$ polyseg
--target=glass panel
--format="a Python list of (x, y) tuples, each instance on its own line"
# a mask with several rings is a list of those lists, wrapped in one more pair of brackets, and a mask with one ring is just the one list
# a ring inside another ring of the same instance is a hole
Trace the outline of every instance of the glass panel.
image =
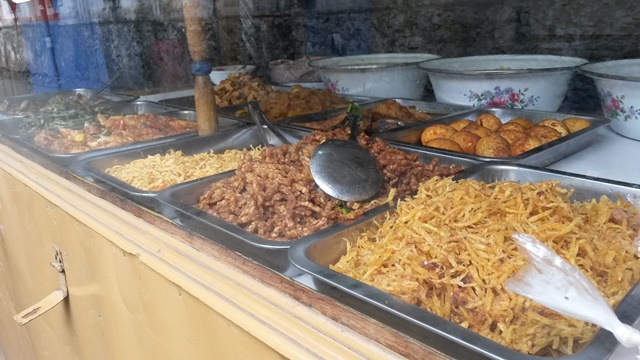
[[(339, 56), (376, 53), (428, 53), (446, 57), (492, 54), (550, 54), (581, 57), (593, 61), (639, 57), (637, 38), (639, 23), (632, 14), (637, 13), (638, 5), (632, 1), (603, 2), (590, 0), (530, 1), (508, 2), (501, 1), (409, 0), (401, 1), (381, 0), (371, 1), (359, 0), (339, 1), (317, 0), (300, 1), (286, 0), (200, 0), (212, 9), (202, 15), (209, 61), (215, 66), (247, 64), (257, 65), (256, 75), (270, 81), (270, 62), (277, 60), (293, 60), (308, 56)], [(0, 0), (0, 96), (76, 88), (97, 88), (119, 71), (123, 74), (111, 85), (110, 90), (131, 94), (152, 94), (193, 88), (193, 79), (182, 0), (30, 0), (20, 3), (10, 0)], [(563, 108), (597, 111), (599, 106), (592, 80), (577, 74), (572, 81)], [(424, 97), (434, 99), (429, 84)]]

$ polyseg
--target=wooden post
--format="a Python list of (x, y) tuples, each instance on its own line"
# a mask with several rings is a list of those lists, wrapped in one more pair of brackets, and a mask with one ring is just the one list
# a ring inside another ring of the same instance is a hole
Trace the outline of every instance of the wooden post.
[(209, 56), (210, 51), (208, 46), (205, 20), (210, 19), (213, 14), (213, 0), (182, 0), (189, 51), (193, 61), (192, 66), (192, 72), (195, 76), (194, 85), (194, 92), (198, 132), (200, 136), (215, 133), (218, 128), (218, 120), (214, 86), (209, 77), (210, 72), (212, 67)]

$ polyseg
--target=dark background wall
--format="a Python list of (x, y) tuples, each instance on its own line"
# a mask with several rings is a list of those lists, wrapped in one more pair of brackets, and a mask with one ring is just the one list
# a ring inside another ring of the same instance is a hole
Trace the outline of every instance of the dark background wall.
[[(266, 76), (269, 61), (276, 59), (294, 59), (307, 55), (335, 56), (383, 52), (425, 52), (447, 57), (489, 54), (520, 53), (552, 54), (582, 57), (592, 61), (640, 57), (640, 3), (632, 0), (527, 0), (523, 1), (405, 0), (348, 0), (344, 1), (314, 0), (216, 0), (214, 15), (206, 18), (213, 64), (218, 65), (248, 63), (258, 65), (258, 75)], [(189, 88), (192, 83), (181, 0), (65, 0), (62, 5), (50, 0), (33, 0), (17, 6), (18, 25), (7, 19), (5, 2), (0, 36), (0, 70), (26, 73), (34, 89), (79, 84), (98, 84), (120, 70), (124, 74), (112, 86), (113, 91), (136, 92), (168, 91)], [(33, 35), (37, 26), (30, 7), (39, 2), (49, 5), (57, 17), (52, 34), (55, 53), (50, 61), (34, 65), (34, 49), (43, 49), (41, 36)], [(563, 108), (598, 109), (591, 80), (576, 75)], [(66, 70), (50, 83), (38, 84), (44, 78), (40, 72), (52, 64)]]

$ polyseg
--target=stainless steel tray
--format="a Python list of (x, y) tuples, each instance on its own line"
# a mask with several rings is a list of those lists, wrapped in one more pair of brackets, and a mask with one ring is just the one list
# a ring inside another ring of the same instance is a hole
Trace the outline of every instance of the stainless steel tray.
[[(106, 169), (118, 165), (124, 165), (136, 160), (159, 154), (163, 155), (170, 150), (180, 150), (187, 155), (192, 155), (211, 151), (218, 152), (233, 149), (244, 149), (262, 144), (256, 126), (249, 126), (243, 128), (233, 129), (229, 128), (215, 134), (199, 137), (193, 137), (165, 143), (153, 145), (142, 148), (101, 154), (96, 156), (90, 154), (79, 157), (70, 167), (71, 171), (86, 179), (100, 184), (104, 188), (118, 193), (154, 211), (162, 213), (168, 217), (173, 217), (172, 212), (161, 209), (157, 200), (157, 195), (161, 192), (143, 190), (132, 186), (106, 173)], [(289, 132), (288, 137), (293, 141), (297, 141), (303, 135)]]
[(84, 156), (95, 156), (117, 152), (138, 149), (153, 145), (163, 144), (173, 142), (182, 139), (193, 138), (197, 137), (197, 133), (193, 132), (191, 133), (179, 134), (161, 138), (133, 143), (128, 145), (110, 148), (92, 150), (78, 153), (62, 154), (49, 151), (38, 146), (34, 142), (34, 136), (26, 136), (14, 138), (19, 144), (40, 155), (64, 167), (69, 167), (75, 161)]
[[(115, 103), (101, 105), (106, 113), (118, 115), (134, 115), (146, 113), (151, 113), (167, 115), (170, 113), (177, 115), (174, 117), (186, 120), (195, 121), (195, 112), (187, 113), (183, 113), (178, 108), (147, 101), (135, 100), (137, 101), (126, 101)], [(20, 127), (28, 117), (26, 116), (20, 116), (0, 120), (0, 133), (6, 136), (15, 137), (29, 136), (20, 131)], [(236, 120), (224, 120), (229, 124), (237, 124)]]
[[(239, 104), (231, 106), (218, 108), (218, 111), (221, 115), (232, 118), (253, 123), (253, 121), (249, 116), (247, 106), (246, 104)], [(285, 118), (273, 122), (285, 124), (289, 123), (291, 119), (319, 116), (319, 119), (326, 119), (326, 113), (336, 112), (337, 114), (346, 109), (347, 105), (346, 106), (330, 110), (318, 112), (313, 112), (295, 117)], [(366, 97), (352, 96), (340, 96), (351, 102), (355, 102), (361, 105), (367, 104), (380, 101), (379, 99)], [(273, 87), (277, 89), (279, 87)]]
[[(20, 144), (58, 164), (67, 167), (81, 158), (106, 154), (122, 151), (138, 149), (148, 146), (168, 143), (179, 140), (198, 136), (196, 132), (179, 134), (156, 139), (138, 142), (122, 146), (93, 150), (77, 153), (61, 154), (44, 149), (36, 145), (34, 141), (34, 135), (16, 136), (15, 140)], [(145, 101), (135, 101), (126, 103), (110, 105), (110, 110), (117, 114), (130, 115), (141, 113), (151, 113), (156, 112), (163, 115), (174, 114), (179, 118), (190, 121), (191, 114), (184, 113), (173, 108)], [(10, 125), (14, 129), (18, 129), (21, 119), (8, 120), (7, 126)], [(227, 119), (223, 123), (230, 123), (229, 127), (239, 126), (237, 121)], [(0, 126), (0, 130), (4, 131), (8, 128)]]
[[(174, 118), (179, 119), (190, 121), (197, 122), (197, 116), (195, 110), (171, 110), (173, 111), (163, 112), (162, 115)], [(248, 124), (243, 121), (239, 121), (231, 118), (219, 116), (218, 119), (218, 124), (219, 130), (226, 130), (233, 127), (245, 126)]]
[(158, 103), (176, 107), (185, 109), (190, 110), (195, 110), (195, 96), (183, 96), (176, 98), (171, 98), (159, 100)]
[(539, 166), (546, 166), (566, 157), (587, 147), (592, 143), (598, 133), (599, 129), (611, 122), (603, 117), (587, 116), (579, 115), (592, 123), (590, 127), (563, 137), (516, 156), (500, 159), (479, 156), (422, 146), (420, 142), (420, 135), (426, 127), (436, 124), (448, 124), (456, 120), (467, 118), (473, 120), (482, 113), (492, 113), (504, 122), (514, 118), (524, 118), (536, 123), (546, 119), (554, 119), (559, 120), (577, 116), (573, 114), (568, 114), (527, 110), (492, 108), (475, 108), (445, 116), (431, 122), (411, 124), (405, 127), (381, 132), (374, 135), (392, 143), (402, 143), (416, 149), (425, 149), (438, 153), (444, 153), (485, 162), (511, 162)]
[[(43, 93), (28, 94), (9, 97), (4, 98), (0, 98), (0, 101), (7, 100), (11, 104), (18, 104), (26, 100), (27, 100), (45, 103), (50, 99), (56, 96), (60, 96), (80, 94), (89, 97), (96, 91), (90, 89), (80, 88), (78, 89), (74, 89)], [(138, 98), (137, 97), (103, 91), (102, 93), (98, 95), (98, 99), (102, 99), (106, 103), (113, 103), (125, 101), (132, 101)], [(24, 116), (26, 115), (15, 114), (11, 112), (4, 111), (0, 111), (0, 115), (5, 117)]]
[[(445, 353), (460, 345), (475, 353), (492, 359), (509, 360), (524, 360), (545, 359), (545, 357), (527, 355), (508, 348), (411, 304), (382, 291), (330, 269), (329, 265), (336, 263), (347, 250), (347, 241), (353, 242), (364, 230), (377, 228), (376, 220), (384, 220), (385, 213), (368, 219), (352, 227), (320, 239), (306, 238), (292, 244), (289, 250), (289, 258), (294, 265), (320, 282), (337, 288), (349, 295), (384, 310), (395, 317), (395, 320), (386, 323), (402, 332), (406, 327), (417, 326), (426, 331), (420, 332), (413, 331), (412, 336), (428, 344), (439, 342), (438, 337), (453, 342), (441, 349)], [(566, 187), (572, 187), (575, 191), (572, 198), (578, 200), (597, 199), (603, 194), (615, 200), (618, 193), (624, 198), (635, 199), (640, 197), (640, 186), (631, 184), (604, 180), (555, 171), (541, 169), (524, 165), (496, 163), (487, 163), (468, 169), (462, 177), (488, 182), (507, 180), (535, 182), (545, 180), (558, 180)], [(619, 345), (611, 333), (600, 330), (586, 347), (574, 355), (558, 358), (566, 360), (576, 360), (580, 359), (599, 360), (607, 359)], [(633, 325), (640, 317), (640, 307), (636, 306), (640, 298), (640, 286), (636, 284), (615, 310), (622, 323)]]
[[(404, 106), (409, 106), (414, 107), (418, 110), (433, 115), (432, 119), (421, 123), (426, 123), (430, 124), (437, 119), (447, 115), (470, 110), (470, 108), (463, 106), (415, 100), (403, 99), (392, 99)], [(280, 124), (293, 126), (308, 129), (304, 123), (326, 120), (344, 113), (345, 108), (315, 113), (302, 115), (294, 117), (283, 119), (278, 122)], [(373, 107), (387, 99), (375, 99), (361, 103), (361, 108), (365, 109)], [(404, 127), (408, 125), (400, 119), (388, 119), (387, 122), (393, 122), (393, 126)]]
[(134, 101), (124, 102), (108, 104), (103, 107), (106, 111), (109, 111), (118, 115), (134, 115), (147, 113), (151, 113), (158, 114), (180, 110), (182, 110), (178, 108), (149, 101), (139, 100)]
[[(286, 274), (291, 267), (286, 255), (286, 251), (292, 243), (300, 240), (288, 241), (275, 241), (266, 239), (250, 233), (239, 227), (198, 209), (197, 205), (199, 198), (211, 184), (233, 174), (229, 172), (173, 186), (160, 192), (158, 199), (174, 211), (163, 210), (163, 215), (173, 219), (190, 230), (200, 234), (253, 259), (258, 262), (272, 269)], [(369, 210), (362, 218), (353, 221), (337, 223), (300, 239), (316, 240), (323, 238), (346, 229), (382, 212), (388, 211), (388, 204)], [(437, 155), (441, 164), (456, 164), (469, 167), (478, 163), (469, 160)], [(430, 163), (434, 154), (419, 153), (420, 159), (424, 162)], [(282, 129), (285, 134), (295, 129)]]
[[(249, 118), (246, 104), (237, 104), (232, 106), (218, 108), (218, 113), (223, 116), (249, 122), (253, 123), (253, 121)], [(185, 96), (183, 97), (160, 100), (159, 103), (186, 109), (195, 109), (195, 96)], [(360, 96), (344, 95), (344, 98), (350, 101), (354, 101), (361, 104), (367, 103), (378, 100), (374, 98)], [(290, 91), (292, 87), (286, 86), (273, 85), (272, 88), (279, 91)], [(244, 113), (247, 115), (238, 115), (239, 111)], [(406, 101), (412, 101), (411, 99)], [(449, 106), (455, 106), (454, 104)]]

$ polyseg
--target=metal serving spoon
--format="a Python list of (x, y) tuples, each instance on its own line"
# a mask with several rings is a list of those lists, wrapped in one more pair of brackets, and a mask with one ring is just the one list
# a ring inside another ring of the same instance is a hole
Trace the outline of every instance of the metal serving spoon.
[(346, 115), (350, 122), (351, 132), (349, 140), (327, 140), (316, 148), (310, 159), (310, 168), (312, 176), (319, 187), (329, 195), (342, 201), (362, 201), (370, 198), (376, 194), (382, 185), (382, 174), (375, 157), (365, 148), (358, 143), (357, 134), (362, 116), (362, 111), (357, 104), (350, 103)]

